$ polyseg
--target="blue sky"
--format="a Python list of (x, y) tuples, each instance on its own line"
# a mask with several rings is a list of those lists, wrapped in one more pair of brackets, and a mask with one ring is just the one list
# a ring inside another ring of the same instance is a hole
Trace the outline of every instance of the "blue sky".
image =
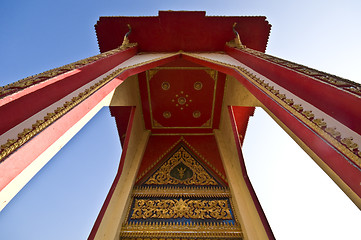
[[(267, 53), (356, 81), (361, 83), (361, 72), (359, 56), (361, 55), (361, 19), (359, 15), (361, 8), (359, 1), (330, 1), (322, 0), (314, 1), (306, 0), (301, 2), (276, 0), (234, 1), (177, 1), (146, 1), (142, 0), (130, 1), (66, 1), (18, 1), (0, 2), (0, 85), (4, 85), (13, 81), (99, 53), (94, 29), (94, 25), (100, 16), (124, 15), (131, 16), (158, 15), (158, 10), (206, 10), (208, 15), (241, 15), (266, 16), (272, 27)], [(114, 121), (105, 107), (52, 159), (6, 207), (0, 214), (0, 239), (85, 239), (89, 233), (115, 174), (121, 151)], [(250, 122), (244, 147), (244, 153), (250, 177), (275, 234), (278, 239), (359, 239), (360, 212), (338, 188), (316, 165), (262, 110), (258, 109)]]

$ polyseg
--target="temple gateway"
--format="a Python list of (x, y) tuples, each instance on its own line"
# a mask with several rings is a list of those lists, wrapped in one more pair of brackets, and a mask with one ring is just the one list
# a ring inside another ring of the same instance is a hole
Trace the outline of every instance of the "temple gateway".
[(361, 209), (361, 151), (358, 147), (361, 143), (361, 85), (296, 63), (265, 54), (271, 27), (265, 17), (236, 16), (232, 17), (208, 16), (202, 11), (160, 11), (159, 16), (139, 17), (100, 17), (95, 27), (101, 54), (26, 78), (0, 88), (0, 113), (7, 118), (0, 118), (0, 210), (4, 207), (31, 178), (50, 160), (63, 145), (103, 107), (107, 106), (115, 120), (123, 150), (117, 174), (88, 239), (204, 239), (275, 239), (248, 177), (242, 153), (242, 147), (249, 118), (257, 107), (264, 109), (306, 152), (333, 180), (357, 206)]

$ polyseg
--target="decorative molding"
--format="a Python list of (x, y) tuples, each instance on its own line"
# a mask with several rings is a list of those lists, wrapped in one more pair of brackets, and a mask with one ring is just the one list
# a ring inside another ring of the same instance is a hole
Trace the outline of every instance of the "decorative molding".
[(123, 225), (120, 235), (121, 239), (126, 239), (123, 237), (141, 237), (145, 238), (150, 237), (155, 238), (153, 237), (163, 238), (176, 237), (178, 240), (180, 236), (193, 239), (196, 238), (202, 238), (223, 239), (223, 240), (228, 238), (233, 239), (243, 239), (243, 234), (239, 226), (229, 223), (225, 222), (217, 223), (187, 223), (173, 222), (169, 223), (161, 222), (147, 222), (145, 223), (127, 223)]
[(150, 60), (146, 61), (122, 68), (115, 70), (99, 81), (74, 97), (70, 101), (66, 101), (63, 106), (59, 107), (52, 112), (48, 113), (43, 119), (38, 120), (33, 124), (31, 129), (29, 128), (24, 129), (23, 132), (19, 133), (17, 139), (9, 139), (5, 144), (1, 145), (0, 156), (0, 164), (8, 156), (20, 147), (55, 121), (71, 110), (98, 90), (116, 77), (123, 72), (130, 69), (146, 64), (177, 55), (179, 53), (169, 53), (167, 55)]
[(190, 153), (189, 153), (181, 146), (173, 155), (162, 164), (158, 170), (153, 173), (150, 177), (144, 184), (147, 185), (180, 185), (196, 185), (203, 186), (214, 185), (218, 185), (217, 181), (211, 177), (209, 173), (194, 159)]
[(91, 57), (72, 63), (56, 68), (31, 76), (25, 78), (1, 87), (0, 88), (0, 99), (29, 87), (33, 86), (40, 83), (57, 76), (65, 73), (85, 66), (101, 59), (108, 57), (117, 53), (124, 50), (124, 48), (118, 48), (111, 50)]
[(337, 88), (341, 89), (359, 97), (361, 97), (361, 84), (330, 74), (314, 69), (292, 62), (276, 57), (248, 48), (243, 48), (239, 50), (258, 57), (276, 64), (290, 69), (306, 75), (310, 77), (332, 85)]
[(206, 199), (181, 199), (183, 198), (175, 199), (143, 199), (135, 198), (134, 206), (130, 219), (175, 219), (179, 218), (192, 219), (207, 219), (228, 220), (232, 219), (231, 211), (229, 205), (229, 201), (226, 199), (214, 199), (210, 200)]
[[(338, 149), (342, 153), (346, 156), (357, 165), (361, 168), (361, 152), (358, 148), (357, 144), (352, 141), (352, 138), (348, 137), (341, 137), (341, 133), (335, 130), (337, 128), (330, 129), (324, 121), (324, 119), (317, 119), (314, 115), (311, 110), (304, 110), (301, 104), (295, 103), (293, 99), (286, 98), (286, 95), (281, 93), (268, 83), (263, 80), (247, 70), (246, 68), (218, 61), (211, 59), (192, 53), (183, 53), (183, 54), (199, 59), (203, 60), (234, 69), (238, 72), (254, 85), (277, 102), (283, 107), (313, 130), (322, 137)], [(246, 48), (248, 52), (249, 51), (254, 51), (258, 53), (262, 56), (266, 54)], [(353, 82), (347, 80), (347, 82)]]
[(133, 191), (133, 197), (159, 197), (161, 196), (166, 197), (208, 197), (214, 198), (225, 197), (230, 197), (229, 189), (221, 187), (167, 187), (162, 186), (160, 187), (135, 187)]

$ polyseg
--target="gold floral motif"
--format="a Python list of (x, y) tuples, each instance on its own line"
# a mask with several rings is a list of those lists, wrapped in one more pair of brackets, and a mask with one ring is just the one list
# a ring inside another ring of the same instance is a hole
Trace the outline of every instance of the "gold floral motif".
[(311, 112), (313, 111), (303, 111), (302, 113), (307, 119), (311, 120), (316, 116)]
[(320, 119), (316, 118), (318, 119), (313, 119), (312, 122), (313, 122), (318, 126), (321, 128), (325, 128), (327, 125), (324, 121), (324, 119)]
[(353, 138), (351, 137), (347, 138), (344, 138), (340, 141), (344, 144), (352, 151), (357, 150), (358, 148), (358, 144), (357, 144), (353, 142)]
[(292, 107), (299, 112), (302, 112), (303, 110), (303, 108), (301, 104), (293, 104)]
[[(204, 162), (208, 165), (207, 166), (211, 167), (213, 170), (215, 172), (221, 177), (223, 181), (227, 182), (227, 180), (225, 176), (216, 168), (200, 153), (185, 140), (183, 136), (181, 136), (178, 141), (177, 141), (171, 146), (154, 162), (144, 171), (142, 172), (136, 180), (137, 181), (138, 181), (144, 177), (148, 172), (164, 158), (175, 146), (181, 142), (184, 142), (187, 146), (192, 151)], [(209, 122), (210, 124), (210, 119), (206, 122)]]
[(184, 199), (180, 198), (179, 200), (175, 199), (159, 199), (155, 200), (149, 199), (135, 199), (135, 203), (131, 219), (150, 219), (148, 218), (167, 219), (183, 218), (192, 219), (217, 219), (228, 220), (232, 219), (232, 217), (227, 200), (202, 200)]
[[(189, 185), (218, 185), (217, 183), (205, 170), (183, 147), (180, 147), (167, 161), (163, 163), (159, 169), (144, 183), (147, 185), (153, 185), (151, 184), (160, 185), (167, 185), (165, 184), (176, 185), (180, 184)], [(193, 172), (192, 176), (185, 179), (181, 179), (177, 178), (171, 176), (171, 172), (174, 168), (178, 166), (178, 164), (183, 164), (189, 168)]]
[(329, 128), (325, 128), (325, 131), (335, 138), (338, 139), (341, 137), (341, 134), (338, 130), (337, 132), (335, 127), (331, 128), (327, 127)]

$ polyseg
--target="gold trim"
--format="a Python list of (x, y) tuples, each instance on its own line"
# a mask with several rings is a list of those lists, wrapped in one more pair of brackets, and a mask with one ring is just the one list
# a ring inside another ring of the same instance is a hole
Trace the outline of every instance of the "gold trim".
[(140, 237), (176, 237), (183, 236), (181, 237), (201, 238), (203, 239), (204, 237), (222, 239), (227, 238), (231, 238), (242, 239), (243, 235), (240, 226), (227, 223), (194, 223), (178, 223), (172, 222), (168, 223), (162, 222), (154, 222), (148, 223), (127, 223), (123, 225), (121, 230), (120, 237)]
[(68, 112), (102, 87), (123, 72), (130, 69), (143, 65), (156, 61), (174, 56), (180, 53), (169, 53), (167, 55), (146, 61), (122, 68), (115, 70), (99, 81), (74, 97), (70, 101), (66, 101), (63, 106), (59, 107), (53, 112), (49, 113), (42, 119), (37, 121), (32, 125), (32, 129), (27, 128), (23, 130), (23, 132), (18, 134), (18, 139), (8, 139), (7, 143), (1, 145), (0, 162), (1, 162), (8, 156), (13, 152), (51, 124), (58, 119)]
[(129, 219), (175, 219), (179, 218), (194, 219), (205, 219), (228, 220), (232, 220), (232, 216), (231, 211), (229, 207), (229, 199), (185, 199), (181, 198), (177, 199), (168, 199), (170, 198), (162, 199), (152, 199), (134, 198), (134, 205), (132, 209), (133, 211)]
[(189, 136), (187, 135), (192, 136), (199, 136), (208, 135), (206, 136), (210, 135), (214, 135), (214, 133), (151, 133), (151, 135), (158, 136)]
[(56, 68), (50, 70), (31, 76), (25, 78), (1, 87), (0, 88), (0, 99), (5, 97), (9, 95), (23, 90), (57, 76), (79, 68), (92, 63), (96, 61), (107, 57), (115, 54), (125, 49), (121, 48), (117, 48), (82, 60), (81, 60)]
[(138, 197), (189, 197), (211, 197), (215, 198), (224, 197), (230, 197), (229, 189), (221, 187), (187, 187), (166, 187), (160, 186), (162, 187), (135, 187), (133, 191), (133, 196)]
[(151, 70), (212, 70), (211, 68), (205, 67), (156, 67)]
[(327, 124), (321, 119), (315, 121), (314, 116), (311, 111), (305, 111), (300, 109), (296, 110), (293, 106), (294, 104), (293, 100), (286, 98), (285, 94), (280, 94), (279, 90), (275, 90), (273, 86), (271, 86), (263, 80), (251, 73), (245, 68), (229, 64), (211, 59), (194, 54), (190, 53), (183, 53), (183, 54), (199, 59), (214, 63), (231, 68), (235, 70), (244, 77), (250, 82), (261, 90), (300, 120), (322, 137), (330, 143), (342, 153), (346, 156), (356, 164), (361, 167), (361, 152), (352, 147), (347, 146), (354, 146), (346, 140), (348, 144), (342, 143), (342, 139), (350, 139), (348, 138), (341, 138), (338, 133), (336, 139), (335, 137), (336, 135), (331, 134), (325, 131)]
[(266, 54), (253, 49), (247, 48), (243, 48), (239, 50), (271, 62), (276, 64), (293, 70), (308, 76), (318, 81), (325, 82), (330, 84), (337, 88), (341, 89), (356, 96), (360, 98), (361, 92), (361, 84), (333, 75), (314, 69), (286, 60)]

